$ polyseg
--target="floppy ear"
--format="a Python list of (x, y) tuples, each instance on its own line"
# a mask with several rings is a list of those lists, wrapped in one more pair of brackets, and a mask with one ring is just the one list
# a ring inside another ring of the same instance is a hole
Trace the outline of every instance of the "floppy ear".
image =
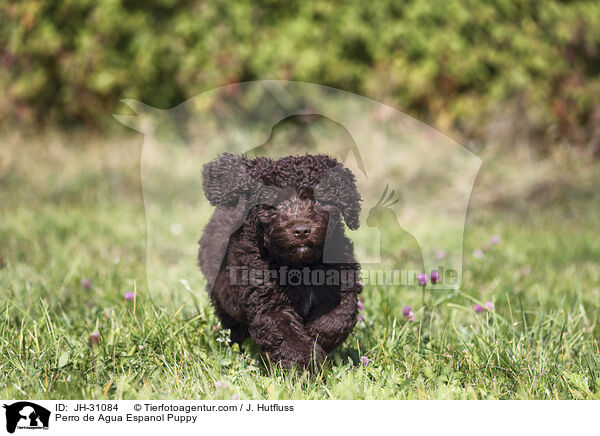
[(348, 169), (340, 166), (338, 170), (341, 170), (340, 177), (342, 179), (340, 187), (340, 197), (339, 201), (344, 219), (348, 227), (353, 230), (358, 229), (360, 224), (359, 217), (361, 206), (360, 207), (361, 198), (356, 185), (356, 180), (354, 174)]
[(315, 197), (321, 197), (327, 201), (333, 202), (340, 210), (348, 227), (353, 230), (359, 229), (359, 216), (361, 208), (360, 204), (361, 198), (357, 189), (355, 177), (351, 171), (339, 164), (328, 171), (315, 190)]
[(250, 193), (251, 183), (251, 178), (246, 167), (247, 159), (239, 156), (228, 153), (224, 153), (215, 160), (204, 165), (202, 173), (204, 194), (211, 205), (216, 206), (231, 207), (235, 207), (240, 197), (245, 196)]

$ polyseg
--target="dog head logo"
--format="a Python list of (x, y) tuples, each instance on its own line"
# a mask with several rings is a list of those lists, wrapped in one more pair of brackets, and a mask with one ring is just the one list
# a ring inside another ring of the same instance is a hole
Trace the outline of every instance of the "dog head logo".
[(10, 405), (4, 405), (6, 416), (6, 428), (9, 433), (14, 433), (16, 429), (48, 429), (50, 416), (51, 412), (43, 407), (34, 403), (22, 401), (24, 402), (17, 402)]
[[(428, 126), (397, 110), (373, 100), (340, 90), (308, 83), (280, 81), (257, 81), (232, 84), (203, 93), (170, 110), (159, 110), (131, 100), (123, 100), (135, 112), (134, 116), (114, 115), (120, 122), (144, 134), (141, 163), (141, 176), (147, 227), (147, 280), (150, 290), (170, 291), (169, 300), (178, 307), (182, 302), (182, 286), (189, 292), (196, 292), (203, 287), (202, 279), (184, 272), (196, 256), (197, 240), (208, 220), (212, 209), (202, 184), (202, 168), (227, 152), (247, 160), (265, 156), (275, 160), (288, 155), (325, 154), (334, 158), (354, 175), (362, 201), (360, 211), (347, 208), (344, 222), (351, 230), (348, 235), (354, 242), (357, 259), (365, 270), (379, 267), (403, 269), (414, 260), (426, 272), (434, 270), (452, 271), (453, 282), (436, 284), (436, 289), (456, 289), (461, 286), (463, 234), (468, 203), (481, 160), (459, 144)], [(243, 221), (246, 210), (237, 201), (251, 190), (264, 191), (259, 181), (249, 179), (242, 169), (232, 167), (223, 174), (218, 201), (232, 201), (226, 207), (240, 208), (239, 216), (231, 216), (232, 231)], [(298, 120), (293, 129), (281, 134), (279, 127), (291, 119)], [(333, 172), (327, 177), (335, 179), (338, 173)], [(219, 258), (224, 253), (212, 253)]]

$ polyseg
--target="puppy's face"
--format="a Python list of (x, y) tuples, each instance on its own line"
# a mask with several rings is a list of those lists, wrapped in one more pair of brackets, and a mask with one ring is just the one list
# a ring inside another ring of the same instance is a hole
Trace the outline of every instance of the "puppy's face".
[(308, 265), (317, 262), (321, 259), (325, 243), (330, 215), (339, 221), (339, 215), (331, 206), (321, 203), (315, 199), (312, 190), (308, 189), (299, 191), (291, 189), (281, 189), (277, 198), (272, 205), (259, 205), (259, 218), (263, 227), (265, 248), (271, 254), (285, 263), (292, 265)]

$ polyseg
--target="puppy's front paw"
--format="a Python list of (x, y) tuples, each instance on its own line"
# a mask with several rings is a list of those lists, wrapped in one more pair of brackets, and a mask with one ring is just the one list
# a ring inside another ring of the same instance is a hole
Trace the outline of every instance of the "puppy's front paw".
[(314, 370), (318, 369), (326, 357), (326, 353), (322, 347), (318, 343), (311, 341), (284, 341), (279, 351), (279, 360), (284, 368), (290, 368), (294, 366), (304, 369), (309, 369)]

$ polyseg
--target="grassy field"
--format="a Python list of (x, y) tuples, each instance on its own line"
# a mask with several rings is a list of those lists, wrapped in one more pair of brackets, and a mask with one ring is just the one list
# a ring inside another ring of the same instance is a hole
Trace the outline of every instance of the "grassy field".
[[(599, 171), (583, 157), (568, 155), (539, 158), (511, 154), (505, 159), (486, 151), (471, 203), (465, 234), (464, 282), (461, 292), (440, 292), (427, 295), (433, 314), (424, 317), (419, 290), (369, 287), (364, 290), (364, 317), (348, 340), (330, 356), (320, 374), (312, 375), (265, 368), (251, 345), (243, 352), (226, 344), (204, 292), (181, 292), (182, 305), (166, 303), (175, 290), (164, 289), (164, 295), (146, 293), (146, 226), (139, 171), (140, 137), (92, 139), (82, 136), (47, 135), (27, 139), (6, 133), (0, 145), (0, 395), (7, 399), (149, 398), (234, 399), (599, 399), (600, 355), (598, 345), (600, 306)], [(192, 258), (182, 275), (192, 282), (200, 276)], [(399, 309), (408, 304), (414, 309), (416, 322), (406, 322)], [(494, 302), (494, 309), (476, 313), (473, 305)], [(137, 289), (135, 301), (124, 299), (124, 294)], [(501, 236), (498, 245), (488, 244), (493, 234)], [(481, 259), (472, 254), (478, 247), (484, 250)], [(189, 234), (196, 240), (201, 233), (200, 227)], [(369, 364), (362, 366), (360, 356), (368, 356)]]

